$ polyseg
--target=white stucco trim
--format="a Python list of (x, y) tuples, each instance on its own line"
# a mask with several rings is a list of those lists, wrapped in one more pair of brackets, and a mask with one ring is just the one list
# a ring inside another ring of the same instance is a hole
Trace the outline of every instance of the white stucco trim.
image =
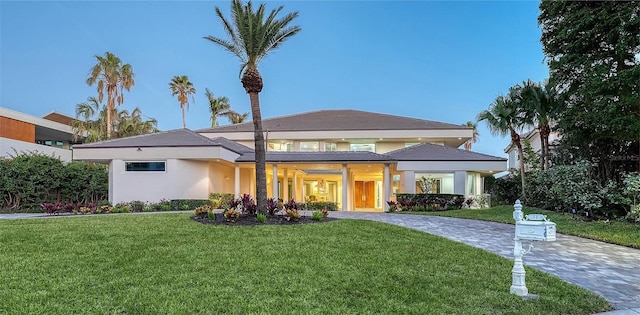
[(152, 160), (175, 159), (200, 159), (207, 160), (218, 159), (233, 163), (240, 156), (239, 154), (221, 147), (128, 147), (126, 148), (76, 148), (74, 151), (74, 159), (90, 161), (107, 161), (115, 159), (128, 160)]
[(463, 171), (494, 172), (500, 172), (507, 169), (507, 160), (502, 161), (401, 161), (397, 162), (396, 170), (401, 171), (436, 172), (440, 171), (444, 172)]
[(18, 154), (25, 153), (36, 152), (51, 156), (58, 158), (64, 162), (68, 162), (72, 160), (72, 151), (68, 149), (59, 148), (50, 146), (43, 145), (22, 141), (6, 138), (0, 138), (0, 157), (7, 157), (14, 156), (17, 152)]

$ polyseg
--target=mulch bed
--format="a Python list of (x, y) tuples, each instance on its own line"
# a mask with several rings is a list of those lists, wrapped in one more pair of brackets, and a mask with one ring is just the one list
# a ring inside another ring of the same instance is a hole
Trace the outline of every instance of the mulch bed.
[(259, 223), (255, 215), (242, 215), (234, 222), (227, 221), (224, 217), (222, 213), (215, 213), (215, 219), (211, 220), (207, 217), (201, 217), (191, 216), (191, 219), (204, 224), (224, 225), (239, 226), (275, 225), (289, 225), (312, 224), (323, 223), (338, 220), (338, 218), (325, 217), (321, 220), (318, 221), (314, 220), (309, 216), (303, 216), (297, 220), (287, 221), (283, 215), (279, 214), (273, 216), (267, 215), (267, 219), (265, 223)]

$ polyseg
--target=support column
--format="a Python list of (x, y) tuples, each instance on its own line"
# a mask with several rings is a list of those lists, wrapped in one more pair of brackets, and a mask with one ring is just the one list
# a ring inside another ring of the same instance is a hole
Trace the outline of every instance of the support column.
[(278, 189), (278, 181), (277, 164), (273, 164), (272, 169), (273, 176), (272, 179), (272, 198), (276, 199), (279, 198)]
[(383, 211), (385, 212), (389, 212), (389, 206), (387, 202), (388, 200), (389, 202), (391, 194), (390, 175), (389, 168), (389, 164), (384, 164), (383, 181), (384, 196), (383, 205)]
[(348, 191), (347, 189), (348, 185), (347, 166), (346, 164), (342, 164), (342, 211), (347, 211), (348, 197)]
[(288, 170), (289, 169), (285, 168), (283, 170), (283, 181), (282, 186), (283, 186), (280, 198), (284, 199), (282, 200), (287, 200), (289, 199), (289, 195), (288, 193), (289, 189), (288, 184)]
[(289, 199), (293, 198), (297, 201), (301, 201), (300, 200), (298, 197), (298, 181), (297, 176), (298, 172), (294, 170), (292, 182), (293, 185), (292, 190), (292, 197)]
[(234, 175), (234, 194), (236, 199), (239, 198), (240, 198), (240, 170), (239, 165), (236, 164), (235, 166)]

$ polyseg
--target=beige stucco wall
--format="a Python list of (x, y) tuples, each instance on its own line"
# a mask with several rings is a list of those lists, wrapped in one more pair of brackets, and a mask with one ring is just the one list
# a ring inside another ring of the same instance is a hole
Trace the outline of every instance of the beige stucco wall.
[(382, 154), (399, 149), (404, 148), (405, 146), (405, 142), (377, 142), (376, 145), (376, 153)]
[(214, 193), (234, 193), (234, 178), (235, 176), (234, 167), (223, 165), (218, 163), (210, 162), (209, 165), (209, 192)]

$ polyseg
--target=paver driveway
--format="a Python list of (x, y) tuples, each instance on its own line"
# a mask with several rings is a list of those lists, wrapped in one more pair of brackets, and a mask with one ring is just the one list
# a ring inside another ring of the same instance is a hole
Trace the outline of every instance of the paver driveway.
[[(640, 250), (572, 236), (558, 234), (556, 242), (535, 242), (532, 251), (523, 257), (525, 265), (544, 271), (603, 296), (617, 309), (625, 309), (640, 308)], [(513, 260), (513, 241), (515, 229), (514, 225), (465, 219), (420, 215), (379, 213), (331, 212), (331, 217), (373, 220), (419, 230), (490, 251)], [(523, 242), (523, 247), (528, 248), (527, 242)]]

